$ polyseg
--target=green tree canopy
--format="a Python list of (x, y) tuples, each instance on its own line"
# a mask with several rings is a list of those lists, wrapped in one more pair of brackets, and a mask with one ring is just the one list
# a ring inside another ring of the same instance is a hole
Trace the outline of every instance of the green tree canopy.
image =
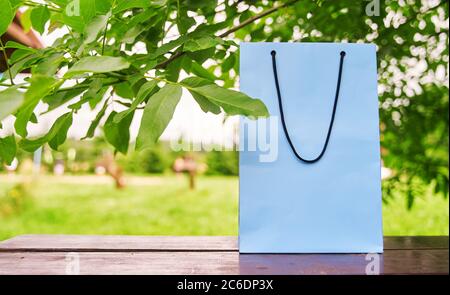
[[(387, 193), (393, 187), (405, 189), (410, 206), (422, 183), (433, 183), (437, 192), (448, 195), (448, 1), (408, 0), (395, 1), (311, 0), (278, 1), (254, 0), (45, 0), (38, 3), (31, 0), (0, 0), (0, 35), (5, 32), (16, 10), (20, 7), (26, 8), (22, 21), (23, 26), (41, 32), (64, 28), (68, 32), (49, 47), (35, 51), (10, 41), (1, 47), (17, 49), (9, 59), (9, 68), (0, 82), (8, 88), (0, 93), (0, 120), (10, 113), (16, 115), (15, 131), (22, 138), (18, 143), (19, 148), (31, 151), (46, 143), (56, 149), (64, 142), (69, 127), (73, 124), (72, 117), (85, 103), (94, 108), (99, 104), (103, 104), (86, 137), (92, 137), (102, 118), (108, 116), (106, 138), (119, 152), (127, 152), (129, 125), (136, 109), (145, 108), (137, 143), (138, 148), (150, 146), (157, 140), (170, 121), (183, 89), (189, 90), (204, 112), (267, 116), (267, 109), (259, 100), (228, 89), (234, 87), (238, 76), (238, 41), (329, 42), (372, 42), (378, 46), (379, 85), (383, 161), (394, 173), (385, 186)], [(35, 106), (40, 102), (47, 103), (50, 111), (69, 103), (68, 111), (55, 122), (49, 133), (38, 139), (27, 139), (27, 124), (36, 122)], [(0, 157), (8, 163), (13, 157), (16, 149), (14, 136), (0, 139)], [(32, 75), (25, 83), (14, 84), (15, 75), (25, 69), (31, 69)], [(118, 113), (106, 113), (108, 105), (114, 102), (126, 106), (128, 110)], [(180, 71), (186, 72), (191, 78), (179, 80)], [(146, 50), (136, 53), (138, 46)]]

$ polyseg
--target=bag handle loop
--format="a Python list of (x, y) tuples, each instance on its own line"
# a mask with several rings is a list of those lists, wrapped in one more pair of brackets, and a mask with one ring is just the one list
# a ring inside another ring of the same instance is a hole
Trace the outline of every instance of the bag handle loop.
[(288, 142), (293, 152), (298, 159), (303, 162), (310, 164), (317, 162), (323, 157), (327, 148), (329, 141), (335, 117), (339, 95), (342, 77), (343, 66), (344, 60), (346, 54), (345, 50), (340, 52), (340, 60), (338, 76), (337, 84), (334, 103), (333, 110), (331, 118), (325, 143), (321, 152), (316, 158), (312, 159), (306, 159), (301, 156), (297, 151), (293, 144), (288, 132), (285, 121), (283, 108), (280, 88), (277, 70), (276, 57), (276, 50), (271, 50), (273, 70), (275, 83), (277, 92), (279, 108), (280, 112), (281, 120), (284, 132)]

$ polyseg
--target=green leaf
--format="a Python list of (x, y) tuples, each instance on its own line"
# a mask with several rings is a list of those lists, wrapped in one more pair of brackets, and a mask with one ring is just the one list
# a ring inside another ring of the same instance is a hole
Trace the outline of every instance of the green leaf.
[(182, 56), (182, 57), (176, 59), (167, 65), (164, 72), (162, 76), (168, 81), (177, 82), (182, 69), (187, 68), (185, 69), (189, 69), (190, 67), (191, 60), (187, 57), (186, 56)]
[(54, 93), (45, 97), (43, 101), (49, 105), (47, 112), (51, 111), (81, 94), (87, 89), (89, 85), (78, 84), (80, 85), (78, 86), (86, 86), (85, 88), (83, 87), (73, 89), (73, 88), (64, 89)]
[(105, 73), (127, 69), (131, 64), (122, 57), (98, 56), (89, 56), (81, 59), (75, 64), (71, 67), (65, 75), (65, 78), (70, 78), (81, 74), (88, 73)]
[(33, 28), (41, 34), (43, 34), (45, 30), (45, 25), (49, 19), (50, 17), (50, 12), (47, 6), (38, 6), (31, 11), (30, 17)]
[(134, 27), (129, 28), (122, 37), (121, 40), (121, 42), (128, 44), (133, 44), (138, 36), (143, 32), (144, 32), (146, 28), (138, 26), (134, 26)]
[(86, 27), (84, 35), (85, 35), (85, 40), (83, 41), (87, 44), (89, 44), (97, 40), (99, 34), (105, 30), (109, 19), (111, 15), (112, 14), (108, 14), (106, 15), (102, 15), (94, 17), (92, 21)]
[(9, 0), (0, 0), (0, 36), (4, 34), (7, 30), (14, 17), (14, 12)]
[(13, 10), (18, 8), (23, 4), (24, 0), (9, 0), (10, 3)]
[(178, 85), (166, 84), (165, 86), (150, 98), (144, 110), (140, 128), (136, 142), (136, 149), (141, 150), (153, 146), (166, 128), (173, 116), (176, 107), (182, 95), (182, 88)]
[(215, 75), (206, 69), (201, 65), (196, 62), (197, 61), (192, 61), (190, 69), (190, 72), (194, 74), (199, 77), (207, 79), (213, 82), (214, 81), (218, 79)]
[(235, 66), (236, 62), (236, 54), (232, 53), (222, 64), (221, 66), (222, 72), (227, 72), (231, 70)]
[(84, 83), (87, 83), (89, 87), (87, 91), (83, 95), (81, 99), (77, 102), (68, 107), (74, 110), (79, 110), (82, 106), (84, 104), (88, 102), (91, 109), (95, 108), (99, 102), (101, 102), (106, 92), (107, 92), (109, 88), (108, 83), (110, 82), (106, 79), (95, 78), (91, 81), (89, 80), (85, 80)]
[(146, 8), (150, 6), (150, 1), (146, 0), (119, 0), (113, 11), (115, 13), (117, 13), (134, 8)]
[(166, 5), (167, 5), (167, 1), (169, 0), (151, 0), (151, 5), (154, 7), (162, 7)]
[[(203, 96), (193, 91), (190, 91), (191, 94), (196, 101), (204, 112), (210, 112), (215, 114), (219, 114), (221, 111), (220, 107)], [(213, 83), (209, 81), (204, 79), (200, 79), (196, 77), (192, 77), (190, 78), (186, 78), (186, 79), (182, 81), (183, 85), (186, 85), (193, 88), (213, 84)]]
[(90, 22), (95, 15), (96, 13), (96, 4), (97, 0), (78, 0), (80, 4), (80, 13), (83, 19), (86, 24)]
[(202, 36), (204, 37), (196, 38), (191, 38), (187, 41), (185, 43), (183, 48), (185, 51), (192, 52), (198, 51), (214, 47), (219, 44), (223, 43), (222, 39), (219, 38), (214, 36)]
[[(29, 50), (23, 49), (15, 49), (9, 58), (9, 62), (14, 66), (15, 66), (15, 63), (33, 55), (34, 52)], [(5, 46), (5, 48), (9, 48), (7, 47)]]
[(116, 112), (112, 112), (105, 123), (104, 128), (105, 137), (108, 142), (115, 147), (116, 150), (124, 154), (126, 154), (128, 150), (130, 137), (129, 129), (134, 115), (134, 112), (129, 113), (125, 118), (118, 123), (115, 123), (114, 120), (117, 114)]
[(15, 137), (16, 136), (12, 135), (4, 138), (0, 138), (0, 162), (1, 164), (2, 160), (8, 165), (10, 165), (14, 159), (15, 157), (17, 148), (16, 143)]
[(126, 117), (131, 113), (135, 111), (137, 107), (149, 97), (157, 87), (157, 85), (156, 81), (152, 80), (152, 81), (147, 82), (143, 85), (141, 87), (135, 99), (132, 103), (129, 109), (117, 114), (114, 119), (114, 123), (118, 123)]
[[(112, 4), (116, 1), (114, 0), (95, 0), (95, 7), (97, 15), (98, 14), (105, 14), (111, 10)], [(94, 1), (94, 0), (90, 0), (93, 1)]]
[(82, 138), (83, 140), (88, 138), (92, 138), (95, 134), (95, 130), (96, 130), (108, 107), (108, 101), (106, 100), (103, 106), (100, 110), (96, 116), (96, 117), (92, 122), (88, 130), (86, 135)]
[(50, 147), (54, 150), (58, 150), (59, 146), (63, 144), (66, 140), (69, 129), (71, 126), (73, 121), (73, 117), (72, 113), (69, 113), (66, 118), (64, 118), (61, 122), (60, 126), (58, 126), (58, 130), (56, 131), (55, 132), (54, 137), (50, 139), (48, 143)]
[(187, 52), (187, 55), (192, 59), (196, 61), (200, 64), (202, 64), (207, 60), (211, 58), (211, 56), (215, 56), (216, 48), (214, 47), (212, 47), (210, 48), (198, 51), (192, 52)]
[(81, 33), (84, 32), (85, 24), (85, 23), (82, 17), (80, 16), (68, 16), (64, 14), (62, 17), (62, 22), (66, 25), (70, 27), (73, 31)]
[(133, 99), (135, 95), (131, 85), (130, 85), (129, 81), (127, 81), (114, 85), (114, 90), (117, 95), (123, 98), (132, 99)]
[(24, 100), (24, 93), (20, 91), (19, 91), (17, 86), (13, 86), (6, 89), (7, 90), (0, 91), (0, 121), (3, 119), (7, 116), (13, 114), (22, 104)]
[(185, 87), (192, 93), (199, 94), (213, 103), (223, 108), (226, 113), (230, 115), (242, 115), (256, 117), (265, 117), (269, 116), (267, 108), (261, 100), (252, 98), (243, 93), (223, 88), (207, 82), (200, 78), (189, 78), (182, 81), (181, 84)]
[(31, 116), (29, 122), (36, 124), (38, 123), (38, 121), (37, 117), (34, 112), (31, 114)]
[(39, 138), (35, 139), (24, 139), (19, 142), (19, 147), (24, 150), (29, 152), (33, 152), (43, 145), (48, 142), (52, 149), (57, 150), (60, 145), (64, 142), (67, 136), (67, 132), (70, 127), (72, 123), (73, 118), (71, 112), (70, 112), (63, 115), (57, 119), (47, 134)]
[(178, 9), (177, 21), (176, 21), (178, 29), (181, 34), (186, 34), (189, 29), (196, 24), (196, 22), (194, 18), (187, 15), (187, 7)]
[(205, 113), (210, 112), (214, 114), (218, 114), (222, 112), (221, 111), (220, 107), (209, 100), (205, 97), (195, 92), (191, 92), (191, 94), (196, 101), (200, 107)]
[(157, 7), (166, 5), (167, 0), (157, 0), (159, 1), (153, 0), (118, 0), (116, 5), (113, 11), (114, 13), (118, 13), (124, 11), (135, 8), (147, 8), (151, 6), (155, 6)]
[[(95, 79), (89, 84), (89, 88), (87, 92), (85, 93), (84, 94), (82, 100), (88, 101), (92, 100), (96, 100), (98, 102), (93, 105), (92, 103), (91, 107), (96, 105), (99, 101), (100, 102), (103, 97), (104, 92), (101, 92), (102, 86), (103, 88), (103, 83), (102, 79)], [(101, 97), (98, 97), (98, 95), (100, 92)]]
[(189, 89), (192, 88), (196, 88), (208, 85), (212, 85), (215, 83), (209, 80), (197, 77), (189, 77), (181, 81), (182, 86), (184, 86)]
[[(38, 53), (33, 53), (21, 59), (15, 63), (14, 63), (10, 69), (11, 73), (11, 77), (8, 70), (4, 75), (5, 78), (10, 79), (10, 77), (15, 78), (17, 74), (18, 74), (26, 69), (28, 69), (40, 59), (40, 57)], [(13, 53), (13, 54), (10, 61), (12, 62), (15, 53), (21, 51), (23, 52), (25, 50), (18, 50)]]
[(149, 54), (149, 59), (155, 59), (155, 58), (167, 53), (171, 50), (183, 44), (188, 40), (188, 39), (187, 35), (183, 35), (177, 39), (171, 41), (160, 46), (153, 52)]
[(41, 99), (51, 92), (53, 88), (57, 86), (60, 82), (56, 80), (51, 77), (42, 76), (38, 75), (34, 75), (31, 80), (30, 86), (25, 94), (25, 99), (16, 116), (15, 127), (17, 134), (23, 137), (26, 137), (28, 133), (27, 130), (27, 125), (32, 115), (35, 108)]
[(23, 45), (23, 44), (12, 41), (9, 41), (5, 44), (5, 48), (9, 48), (20, 49), (32, 52), (36, 52), (36, 49)]
[(21, 15), (20, 19), (20, 23), (23, 28), (24, 32), (27, 33), (29, 32), (32, 27), (31, 16), (32, 9), (28, 9)]
[(206, 0), (201, 1), (195, 0), (185, 0), (187, 6), (188, 6), (192, 9), (208, 8), (207, 7), (214, 9), (216, 6), (216, 1)]
[(59, 53), (53, 53), (38, 64), (31, 70), (34, 75), (38, 74), (48, 76), (52, 76), (56, 73), (59, 68), (61, 63), (65, 60), (64, 55), (65, 54)]

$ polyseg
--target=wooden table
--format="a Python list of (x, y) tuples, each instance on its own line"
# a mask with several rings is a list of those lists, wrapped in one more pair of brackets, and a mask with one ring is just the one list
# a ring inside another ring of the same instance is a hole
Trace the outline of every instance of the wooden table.
[(236, 237), (221, 237), (121, 236), (85, 236), (63, 235), (23, 235), (0, 243), (0, 274), (153, 274), (302, 274), (365, 274), (368, 263), (378, 260), (381, 274), (449, 274), (449, 237), (385, 237), (385, 253), (379, 256), (368, 256), (364, 254), (283, 254), (279, 255), (245, 254), (238, 254)]

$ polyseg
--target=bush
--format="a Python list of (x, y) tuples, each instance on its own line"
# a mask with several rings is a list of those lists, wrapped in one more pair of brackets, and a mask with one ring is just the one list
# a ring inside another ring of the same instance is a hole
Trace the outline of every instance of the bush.
[(208, 168), (206, 172), (207, 175), (231, 175), (236, 176), (239, 172), (239, 160), (237, 151), (212, 151), (207, 154), (206, 161)]
[(144, 153), (142, 161), (143, 161), (145, 172), (150, 173), (163, 173), (168, 169), (169, 169), (171, 164), (166, 151), (164, 151), (159, 145), (149, 150)]
[(0, 194), (0, 216), (4, 216), (4, 217), (19, 213), (29, 203), (30, 199), (30, 185), (26, 183), (19, 183), (14, 186), (3, 193)]
[(141, 152), (131, 152), (125, 156), (119, 156), (117, 160), (119, 164), (126, 172), (133, 173), (163, 173), (170, 169), (173, 162), (171, 158), (170, 152), (165, 147), (160, 144), (158, 144), (153, 147), (149, 149), (145, 150)]

